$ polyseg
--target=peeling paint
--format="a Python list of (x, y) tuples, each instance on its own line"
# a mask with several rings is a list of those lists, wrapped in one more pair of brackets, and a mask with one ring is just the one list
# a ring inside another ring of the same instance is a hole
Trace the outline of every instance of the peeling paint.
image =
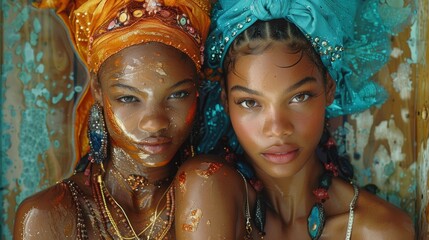
[(403, 50), (400, 49), (396, 47), (392, 49), (391, 56), (394, 58), (398, 58), (403, 54)]
[(374, 176), (374, 182), (372, 182), (378, 186), (383, 186), (394, 172), (394, 163), (390, 159), (389, 153), (385, 146), (381, 145), (377, 148), (377, 149), (374, 156), (374, 162), (373, 166)]
[[(405, 159), (406, 156), (403, 150), (405, 142), (405, 136), (401, 129), (396, 126), (395, 120), (392, 116), (389, 120), (382, 121), (375, 125), (374, 115), (369, 110), (359, 114), (350, 116), (350, 121), (345, 122), (344, 125), (339, 127), (333, 136), (340, 138), (337, 142), (345, 145), (346, 153), (349, 155), (355, 171), (355, 179), (358, 184), (362, 186), (370, 183), (376, 185), (380, 190), (378, 196), (404, 209), (412, 216), (415, 212), (416, 204), (412, 195), (417, 187), (416, 177), (415, 179), (416, 163), (411, 164), (407, 169), (400, 165)], [(407, 109), (402, 109), (401, 116), (407, 123), (409, 117), (409, 113)], [(365, 154), (365, 151), (372, 152), (373, 154)], [(341, 137), (346, 140), (341, 141)]]
[[(413, 23), (410, 28), (411, 29), (410, 34), (410, 38), (408, 41), (408, 46), (410, 50), (410, 63), (414, 63), (414, 64), (419, 62), (419, 57), (417, 41), (419, 32), (418, 29), (418, 23), (417, 21), (413, 21)], [(423, 57), (421, 60), (425, 61), (425, 59)], [(424, 54), (421, 55), (424, 56)]]
[(375, 133), (374, 131), (375, 140), (387, 140), (389, 147), (390, 159), (395, 162), (400, 162), (405, 159), (405, 155), (402, 150), (404, 143), (404, 135), (401, 130), (395, 124), (394, 118), (389, 120), (380, 122), (378, 126), (375, 127)]
[(356, 143), (355, 152), (363, 153), (364, 149), (366, 146), (368, 142), (371, 132), (371, 128), (375, 119), (369, 110), (368, 110), (358, 114), (353, 115), (352, 114), (351, 119), (356, 121)]
[(411, 95), (411, 91), (413, 90), (412, 86), (412, 82), (410, 78), (411, 72), (411, 68), (410, 64), (406, 63), (403, 63), (399, 64), (398, 70), (396, 73), (392, 73), (391, 75), (393, 79), (393, 86), (395, 90), (395, 91), (399, 93), (402, 100), (406, 100), (410, 99)]

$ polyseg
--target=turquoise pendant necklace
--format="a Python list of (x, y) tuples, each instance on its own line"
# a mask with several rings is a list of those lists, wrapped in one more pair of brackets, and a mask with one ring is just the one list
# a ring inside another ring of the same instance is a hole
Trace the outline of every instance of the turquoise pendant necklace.
[(312, 240), (318, 240), (321, 235), (323, 231), (326, 219), (323, 204), (329, 198), (328, 191), (330, 184), (331, 186), (332, 173), (326, 171), (321, 177), (319, 185), (313, 192), (316, 198), (316, 202), (313, 206), (308, 217), (307, 222), (308, 232)]
[(326, 215), (323, 203), (330, 198), (329, 197), (328, 190), (331, 184), (333, 176), (339, 176), (338, 163), (338, 155), (334, 139), (330, 136), (329, 132), (326, 127), (323, 133), (321, 141), (321, 148), (318, 149), (318, 155), (324, 167), (325, 171), (320, 177), (319, 184), (317, 188), (313, 190), (313, 194), (316, 198), (316, 202), (311, 209), (311, 210), (307, 219), (307, 225), (308, 233), (312, 240), (316, 240), (320, 238), (324, 228), (326, 220)]

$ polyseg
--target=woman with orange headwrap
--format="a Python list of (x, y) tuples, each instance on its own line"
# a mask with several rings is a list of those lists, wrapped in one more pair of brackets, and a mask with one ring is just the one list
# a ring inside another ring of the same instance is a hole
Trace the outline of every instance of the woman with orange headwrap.
[(175, 237), (174, 228), (175, 193), (172, 186), (178, 163), (193, 154), (189, 136), (197, 106), (197, 80), (202, 61), (203, 44), (208, 31), (210, 6), (207, 0), (119, 0), (115, 1), (97, 0), (65, 0), (61, 1), (43, 0), (33, 4), (40, 8), (54, 8), (67, 27), (76, 50), (90, 72), (91, 79), (76, 107), (75, 126), (75, 146), (76, 159), (80, 161), (76, 173), (69, 178), (25, 200), (20, 206), (16, 215), (14, 235), (15, 239), (162, 239)]

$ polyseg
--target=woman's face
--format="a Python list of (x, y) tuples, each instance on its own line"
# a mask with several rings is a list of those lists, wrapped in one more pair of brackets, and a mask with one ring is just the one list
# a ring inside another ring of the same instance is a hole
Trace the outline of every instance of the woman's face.
[(333, 82), (329, 79), (326, 86), (320, 71), (307, 55), (300, 52), (294, 53), (284, 44), (276, 43), (262, 53), (242, 56), (236, 59), (235, 66), (227, 75), (227, 109), (239, 141), (256, 170), (260, 173), (264, 173), (272, 177), (286, 177), (293, 176), (309, 161), (316, 159), (315, 150), (321, 137), (324, 125), (325, 107), (331, 103), (334, 89)]
[(169, 163), (189, 135), (196, 112), (197, 96), (197, 74), (195, 65), (191, 59), (175, 48), (159, 43), (149, 43), (129, 47), (110, 57), (103, 64), (98, 74), (99, 82), (93, 84), (96, 99), (103, 105), (106, 124), (112, 145), (121, 148), (133, 158), (138, 163), (148, 167), (154, 167), (163, 166)]

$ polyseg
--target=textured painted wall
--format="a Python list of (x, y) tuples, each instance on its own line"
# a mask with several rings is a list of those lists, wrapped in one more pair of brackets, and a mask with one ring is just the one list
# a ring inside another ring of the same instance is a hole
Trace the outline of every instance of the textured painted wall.
[(1, 2), (2, 18), (2, 37), (1, 107), (2, 112), (1, 125), (1, 194), (2, 216), (1, 231), (2, 239), (10, 239), (16, 207), (26, 197), (53, 184), (71, 173), (73, 164), (73, 157), (71, 152), (72, 114), (73, 103), (77, 95), (82, 89), (78, 82), (74, 73), (79, 66), (74, 61), (74, 57), (66, 34), (59, 22), (50, 12), (35, 10), (25, 1), (3, 1)]
[[(2, 220), (1, 239), (11, 239), (15, 209), (24, 198), (55, 183), (72, 173), (73, 157), (71, 152), (72, 122), (72, 112), (73, 104), (86, 78), (86, 73), (76, 61), (74, 57), (64, 30), (52, 13), (32, 9), (26, 1), (1, 0), (2, 16), (1, 44), (2, 48), (1, 97), (2, 112), (1, 125), (1, 212)], [(411, 28), (393, 39), (394, 49), (391, 62), (378, 74), (377, 79), (388, 89), (390, 97), (387, 103), (380, 108), (375, 108), (358, 115), (349, 116), (336, 132), (336, 136), (343, 150), (349, 154), (356, 169), (357, 181), (362, 185), (374, 182), (380, 189), (379, 195), (404, 209), (415, 218), (423, 232), (420, 239), (427, 237), (428, 202), (429, 194), (427, 190), (429, 165), (428, 121), (422, 122), (426, 127), (422, 133), (416, 130), (416, 121), (421, 115), (419, 102), (415, 99), (420, 96), (418, 86), (428, 86), (429, 76), (426, 63), (422, 66), (421, 54), (426, 54), (423, 59), (429, 59), (426, 50), (428, 35), (421, 36), (422, 31), (427, 29), (427, 16), (419, 18)], [(428, 0), (419, 0), (419, 14), (427, 12)], [(419, 70), (425, 71), (426, 77), (418, 76)], [(426, 93), (424, 102), (429, 106), (428, 93)], [(394, 5), (402, 2), (390, 0)], [(416, 143), (416, 138), (423, 140)]]

